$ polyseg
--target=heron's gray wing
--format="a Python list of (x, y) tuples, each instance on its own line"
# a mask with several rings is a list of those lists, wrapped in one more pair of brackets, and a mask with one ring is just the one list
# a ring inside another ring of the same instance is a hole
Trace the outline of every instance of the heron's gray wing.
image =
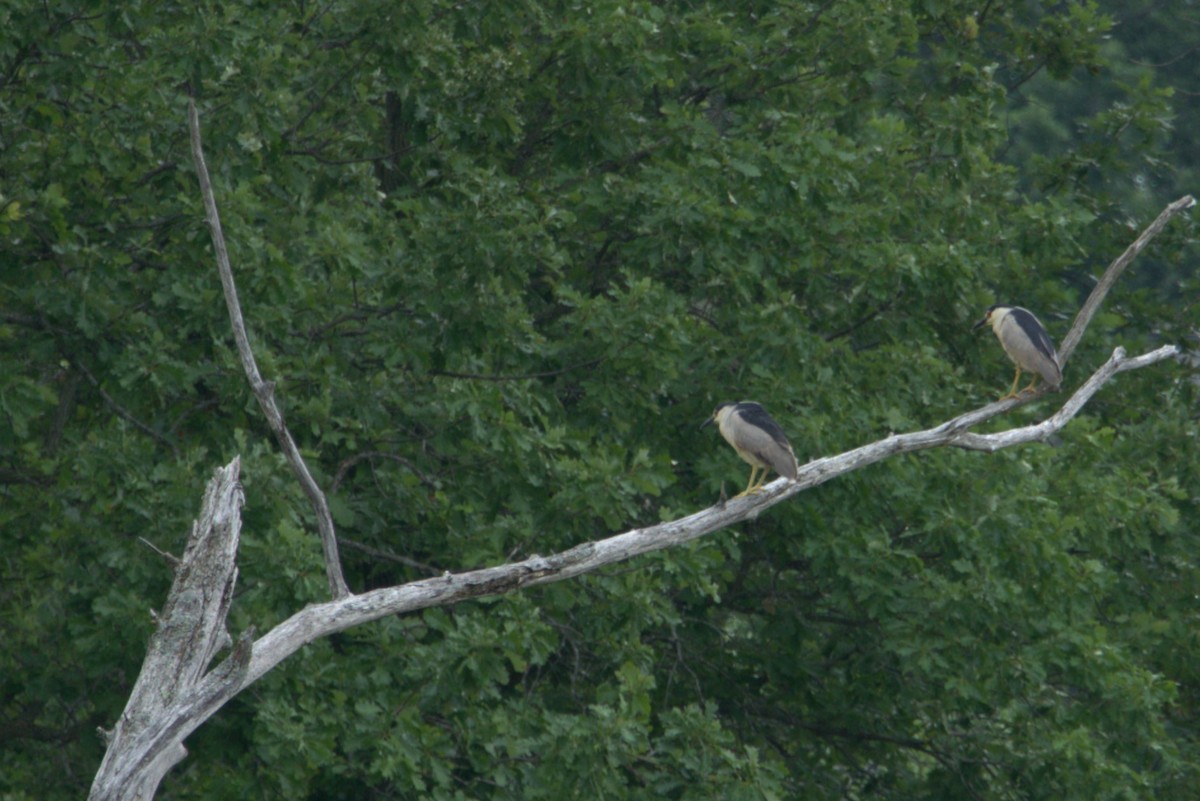
[(736, 412), (747, 424), (740, 444), (743, 449), (755, 455), (763, 464), (768, 465), (778, 474), (794, 479), (797, 471), (795, 456), (791, 445), (782, 429), (760, 404), (747, 402), (738, 405)]
[(1045, 357), (1057, 363), (1056, 347), (1044, 327), (1032, 312), (1020, 307), (1013, 307), (1012, 316), (1030, 340)]

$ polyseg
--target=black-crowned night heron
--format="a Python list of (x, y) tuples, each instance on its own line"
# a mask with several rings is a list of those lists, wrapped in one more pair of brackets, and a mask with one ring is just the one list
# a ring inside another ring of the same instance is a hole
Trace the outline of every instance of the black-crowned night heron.
[(1001, 400), (1018, 396), (1016, 388), (1023, 370), (1035, 374), (1030, 383), (1020, 394), (1033, 391), (1039, 375), (1051, 389), (1057, 390), (1061, 384), (1062, 376), (1055, 347), (1045, 328), (1031, 312), (1021, 307), (1001, 304), (996, 304), (987, 309), (983, 318), (972, 328), (976, 329), (990, 323), (1003, 348), (1016, 366), (1016, 374), (1010, 391)]
[[(782, 429), (759, 403), (745, 401), (740, 403), (726, 402), (717, 406), (710, 417), (702, 424), (701, 428), (715, 422), (722, 436), (752, 468), (747, 488), (735, 498), (761, 491), (769, 469), (791, 480), (796, 480), (798, 468), (792, 447)], [(760, 469), (758, 480), (755, 484), (755, 477)]]

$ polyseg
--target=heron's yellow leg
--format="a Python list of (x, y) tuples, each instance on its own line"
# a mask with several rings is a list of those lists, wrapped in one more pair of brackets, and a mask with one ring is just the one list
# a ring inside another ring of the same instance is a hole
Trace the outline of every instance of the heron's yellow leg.
[(752, 465), (752, 468), (750, 476), (746, 489), (734, 497), (737, 498), (743, 497), (751, 493), (751, 490), (754, 485), (755, 476), (759, 468)]
[(746, 493), (752, 493), (757, 484), (756, 482), (759, 480), (756, 476), (757, 474), (761, 479), (761, 475), (757, 472), (763, 468), (752, 467), (752, 470), (750, 480), (747, 486)]
[(1039, 376), (1035, 375), (1029, 385), (1022, 390), (1021, 393), (1022, 395), (1033, 392), (1036, 384), (1038, 383)]
[(755, 468), (762, 471), (758, 475), (757, 480), (752, 479), (751, 483), (741, 495), (752, 495), (762, 491), (764, 488), (766, 478), (769, 472), (769, 468)]
[(1018, 367), (1015, 374), (1013, 384), (1008, 393), (999, 399), (1002, 400), (1019, 397), (1016, 390), (1022, 370)]

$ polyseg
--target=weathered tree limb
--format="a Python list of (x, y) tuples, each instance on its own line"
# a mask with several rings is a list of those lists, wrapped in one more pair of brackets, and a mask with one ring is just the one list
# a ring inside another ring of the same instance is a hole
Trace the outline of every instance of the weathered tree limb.
[(181, 737), (163, 741), (154, 749), (137, 749), (135, 744), (147, 731), (176, 716), (169, 714), (203, 677), (215, 654), (231, 642), (225, 624), (237, 576), (236, 559), (240, 533), (243, 498), (239, 477), (240, 461), (236, 457), (230, 464), (217, 470), (206, 491), (201, 509), (162, 612), (157, 617), (158, 626), (149, 643), (147, 655), (124, 712), (109, 736), (109, 746), (93, 784), (90, 798), (152, 798), (163, 775), (186, 754)]
[(1169, 345), (1132, 359), (1127, 359), (1123, 348), (1117, 348), (1110, 359), (1095, 372), (1064, 404), (1058, 412), (1040, 423), (987, 435), (975, 434), (968, 430), (1022, 401), (1010, 399), (993, 403), (926, 430), (891, 436), (838, 455), (815, 460), (801, 467), (794, 485), (780, 478), (766, 486), (767, 493), (777, 493), (780, 500), (822, 483), (836, 476), (874, 463), (893, 455), (946, 446), (992, 452), (1015, 445), (1044, 440), (1061, 430), (1083, 407), (1100, 388), (1117, 373), (1151, 365), (1178, 354), (1178, 347)]
[[(230, 656), (208, 673), (200, 684), (189, 688), (164, 713), (149, 721), (147, 726), (132, 737), (117, 759), (112, 760), (110, 770), (99, 772), (89, 794), (89, 801), (146, 801), (153, 798), (155, 787), (167, 770), (187, 754), (181, 742), (246, 685), (242, 682), (251, 653), (253, 632), (249, 630), (240, 637)], [(114, 750), (111, 745), (105, 762)]]
[(1063, 339), (1058, 351), (1060, 366), (1065, 365), (1082, 337), (1085, 330), (1109, 291), (1126, 267), (1165, 226), (1173, 217), (1195, 205), (1195, 199), (1190, 195), (1186, 195), (1167, 206), (1157, 217), (1127, 248), (1124, 252), (1111, 263), (1094, 288), (1076, 316), (1071, 328)]
[[(892, 456), (945, 446), (992, 451), (1043, 439), (1061, 430), (1114, 374), (1151, 365), (1177, 354), (1175, 346), (1166, 346), (1129, 360), (1121, 347), (1074, 393), (1057, 413), (1040, 423), (988, 435), (973, 434), (968, 429), (1010, 407), (1012, 402), (995, 403), (929, 429), (889, 437), (834, 456), (815, 459), (800, 467), (795, 483), (779, 478), (758, 494), (721, 503), (683, 518), (589, 542), (546, 557), (536, 555), (520, 562), (415, 581), (309, 606), (288, 618), (251, 644), (244, 637), (232, 655), (199, 682), (173, 694), (174, 701), (150, 722), (127, 748), (127, 757), (115, 758), (115, 739), (104, 765), (114, 764), (103, 794), (93, 787), (92, 801), (136, 797), (118, 790), (122, 781), (136, 787), (149, 786), (138, 778), (136, 766), (167, 767), (183, 755), (182, 740), (229, 700), (306, 644), (325, 636), (385, 617), (569, 579), (637, 556), (683, 544), (759, 515), (762, 511), (798, 493)], [(236, 472), (237, 460), (224, 470)]]
[(983, 435), (964, 431), (947, 443), (955, 447), (992, 452), (1013, 445), (1036, 441), (1043, 441), (1064, 427), (1067, 422), (1075, 416), (1090, 399), (1113, 375), (1129, 370), (1136, 369), (1179, 355), (1179, 349), (1173, 345), (1167, 345), (1137, 357), (1127, 359), (1123, 347), (1116, 348), (1109, 360), (1096, 371), (1072, 396), (1059, 411), (1041, 423), (1023, 428)]
[(341, 566), (335, 530), (326, 498), (309, 471), (285, 423), (282, 413), (274, 399), (274, 382), (263, 381), (250, 345), (229, 260), (216, 203), (203, 153), (198, 114), (194, 100), (189, 99), (188, 112), (192, 153), (198, 175), (225, 298), (237, 347), (247, 378), (263, 412), (304, 492), (312, 505), (321, 539), (330, 594), (337, 599), (349, 594)]

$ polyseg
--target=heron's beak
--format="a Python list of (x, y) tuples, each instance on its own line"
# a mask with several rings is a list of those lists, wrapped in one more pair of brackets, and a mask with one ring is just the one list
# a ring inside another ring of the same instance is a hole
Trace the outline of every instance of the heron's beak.
[(989, 319), (989, 315), (985, 315), (982, 319), (972, 326), (972, 331), (977, 330), (982, 327), (987, 323)]
[(700, 430), (708, 426), (714, 422), (715, 417), (711, 416), (703, 422), (700, 427)]

